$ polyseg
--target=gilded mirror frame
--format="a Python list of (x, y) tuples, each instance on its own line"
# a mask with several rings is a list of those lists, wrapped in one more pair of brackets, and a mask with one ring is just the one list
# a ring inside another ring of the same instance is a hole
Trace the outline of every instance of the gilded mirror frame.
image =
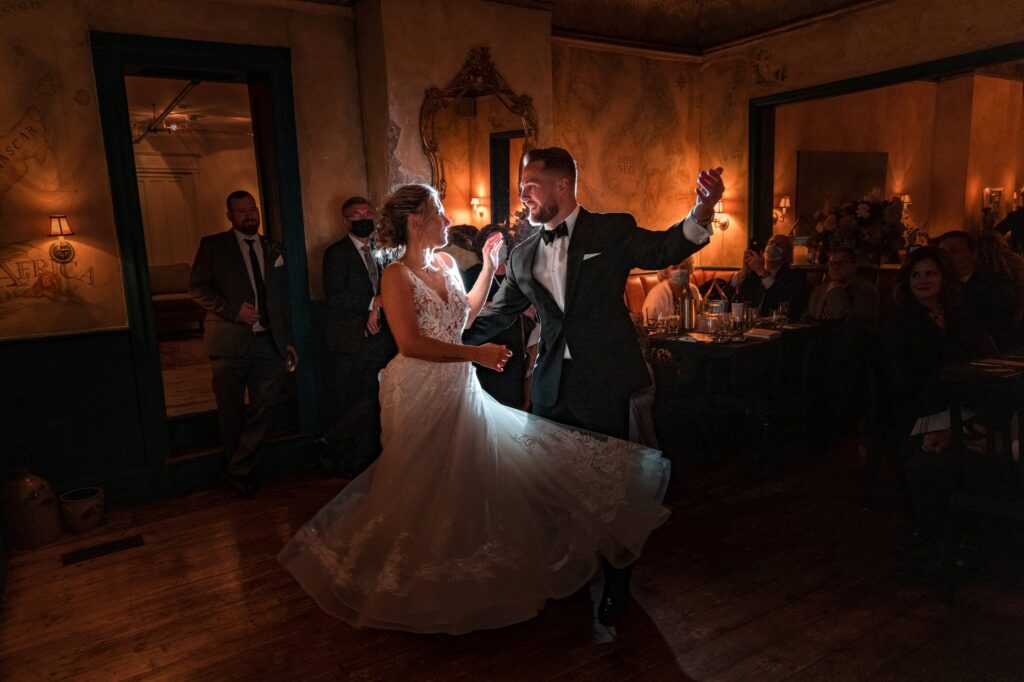
[(445, 197), (447, 186), (443, 161), (438, 144), (435, 129), (435, 120), (438, 114), (462, 98), (494, 95), (502, 105), (521, 118), (525, 135), (522, 150), (523, 154), (535, 148), (537, 143), (537, 117), (530, 95), (518, 95), (512, 91), (505, 79), (496, 69), (488, 47), (478, 47), (472, 49), (459, 72), (445, 88), (427, 88), (420, 113), (420, 131), (423, 150), (431, 164), (431, 183), (438, 191), (441, 198)]

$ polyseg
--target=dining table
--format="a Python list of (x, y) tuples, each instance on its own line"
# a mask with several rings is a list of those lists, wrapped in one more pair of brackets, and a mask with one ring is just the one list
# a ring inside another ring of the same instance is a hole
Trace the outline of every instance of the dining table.
[(644, 339), (655, 377), (656, 401), (672, 406), (668, 412), (683, 410), (687, 416), (698, 423), (706, 436), (715, 439), (733, 437), (736, 415), (763, 425), (765, 429), (777, 432), (784, 421), (788, 431), (801, 428), (800, 421), (811, 416), (808, 412), (809, 383), (813, 380), (812, 347), (822, 328), (817, 324), (791, 323), (776, 328), (754, 327), (745, 334), (723, 339), (696, 332), (659, 332), (648, 334)]

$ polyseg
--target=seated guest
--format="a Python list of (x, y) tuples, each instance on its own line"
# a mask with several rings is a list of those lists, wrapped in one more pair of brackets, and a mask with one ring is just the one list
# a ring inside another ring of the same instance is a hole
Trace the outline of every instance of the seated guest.
[(1024, 347), (1024, 256), (1010, 250), (1005, 237), (997, 232), (987, 231), (977, 237), (978, 253), (976, 268), (979, 272), (993, 273), (998, 279), (1010, 282), (1012, 286), (1014, 301), (1010, 347), (1014, 349)]
[[(958, 562), (971, 559), (965, 547), (947, 547), (950, 495), (959, 487), (974, 489), (984, 485), (985, 471), (994, 471), (988, 460), (978, 455), (986, 450), (985, 427), (965, 408), (962, 428), (966, 457), (961, 457), (952, 446), (952, 437), (947, 411), (942, 429), (919, 433), (912, 439), (905, 471), (912, 533), (897, 544), (897, 560), (896, 573), (901, 578), (914, 581), (929, 581), (940, 577), (947, 551), (957, 553)], [(1019, 438), (1004, 445), (1019, 452)], [(936, 421), (936, 414), (929, 421)]]
[(820, 321), (839, 320), (868, 328), (877, 328), (879, 313), (879, 296), (877, 288), (871, 283), (857, 276), (857, 266), (856, 255), (852, 248), (840, 247), (829, 252), (827, 277), (812, 292), (804, 315), (805, 319)]
[(936, 238), (933, 243), (949, 254), (954, 272), (961, 285), (961, 298), (960, 305), (964, 313), (972, 317), (983, 326), (1001, 350), (1008, 350), (1012, 347), (1013, 321), (1015, 302), (1012, 279), (998, 272), (986, 271), (978, 266), (977, 240), (973, 234), (965, 231), (950, 231)]
[[(477, 365), (477, 377), (482, 387), (493, 397), (504, 405), (523, 410), (528, 396), (525, 391), (527, 366), (526, 343), (535, 324), (532, 318), (524, 314), (518, 321), (494, 337), (492, 342), (505, 345), (512, 353), (502, 373)], [(500, 232), (504, 235), (506, 249), (511, 247), (509, 236), (506, 230), (500, 226), (492, 224), (481, 229), (474, 239), (475, 252), (478, 262), (463, 272), (463, 280), (467, 291), (471, 289), (482, 269), (482, 249), (488, 238), (495, 232)], [(504, 261), (497, 266), (488, 297), (488, 302), (497, 291), (506, 274), (506, 265)]]
[(757, 307), (760, 315), (768, 315), (777, 308), (780, 303), (787, 303), (789, 308), (788, 312), (790, 319), (799, 319), (803, 311), (805, 278), (803, 273), (794, 270), (790, 267), (793, 255), (793, 242), (786, 235), (776, 234), (768, 242), (762, 255), (750, 249), (744, 252), (742, 268), (731, 278), (730, 284), (746, 302)]
[(475, 226), (466, 224), (450, 226), (448, 234), (448, 244), (437, 250), (449, 254), (454, 258), (456, 265), (465, 278), (465, 272), (476, 265), (478, 273), (481, 263), (474, 244), (479, 231)]
[(941, 411), (944, 406), (931, 395), (928, 389), (941, 367), (997, 352), (991, 338), (979, 324), (963, 314), (958, 306), (959, 285), (950, 259), (945, 250), (932, 246), (917, 248), (909, 254), (899, 273), (893, 295), (893, 303), (883, 316), (880, 333), (883, 359), (883, 376), (887, 384), (882, 394), (888, 396), (886, 425), (890, 437), (896, 440), (908, 436), (917, 417)]
[(689, 258), (680, 263), (661, 270), (657, 274), (659, 283), (650, 290), (644, 300), (642, 310), (654, 319), (675, 314), (677, 302), (683, 291), (683, 287), (687, 286), (695, 302), (701, 302), (701, 295), (692, 277), (692, 263)]
[(812, 366), (818, 367), (818, 378), (813, 387), (821, 391), (818, 410), (833, 425), (828, 432), (829, 437), (845, 430), (836, 426), (854, 428), (868, 413), (871, 385), (869, 371), (876, 352), (877, 341), (873, 330), (877, 330), (879, 314), (879, 296), (877, 288), (871, 283), (857, 276), (856, 254), (851, 248), (841, 247), (829, 251), (827, 277), (813, 290), (804, 314), (804, 320), (824, 323), (807, 350)]
[(1011, 250), (1019, 254), (1024, 252), (1024, 206), (1019, 206), (1008, 213), (1006, 217), (999, 223), (994, 226), (994, 230), (1005, 237)]

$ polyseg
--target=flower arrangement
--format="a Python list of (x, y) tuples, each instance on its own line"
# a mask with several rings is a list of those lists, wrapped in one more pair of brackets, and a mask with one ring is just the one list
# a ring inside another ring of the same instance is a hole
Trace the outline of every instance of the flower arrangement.
[(901, 250), (919, 241), (918, 229), (910, 227), (903, 222), (904, 205), (898, 196), (889, 200), (876, 196), (865, 196), (861, 201), (845, 204), (833, 210), (820, 210), (815, 213), (815, 232), (807, 241), (809, 255), (815, 262), (824, 262), (829, 249), (843, 247), (855, 249), (859, 259), (874, 263), (899, 263)]

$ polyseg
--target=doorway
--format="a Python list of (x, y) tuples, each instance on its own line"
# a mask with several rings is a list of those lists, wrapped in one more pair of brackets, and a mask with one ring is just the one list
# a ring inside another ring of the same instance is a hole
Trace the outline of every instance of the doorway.
[(228, 229), (224, 199), (235, 188), (250, 191), (261, 207), (264, 234), (284, 244), (289, 266), (294, 342), (303, 359), (275, 413), (265, 462), (269, 471), (290, 469), (304, 461), (310, 437), (318, 428), (305, 251), (288, 49), (220, 44), (93, 32), (91, 36), (104, 137), (124, 279), (140, 411), (148, 446), (163, 465), (156, 473), (173, 492), (207, 485), (220, 474), (220, 442), (208, 359), (202, 349), (202, 310), (192, 302), (187, 290), (189, 270), (201, 237)]
[[(158, 346), (166, 417), (171, 421), (216, 411), (211, 366), (202, 344), (204, 311), (188, 293), (190, 269), (201, 238), (226, 229), (224, 197), (234, 190), (246, 190), (260, 203), (259, 178), (247, 84), (126, 75), (125, 80), (144, 233), (154, 323)], [(192, 447), (215, 447), (218, 443), (196, 441)]]

